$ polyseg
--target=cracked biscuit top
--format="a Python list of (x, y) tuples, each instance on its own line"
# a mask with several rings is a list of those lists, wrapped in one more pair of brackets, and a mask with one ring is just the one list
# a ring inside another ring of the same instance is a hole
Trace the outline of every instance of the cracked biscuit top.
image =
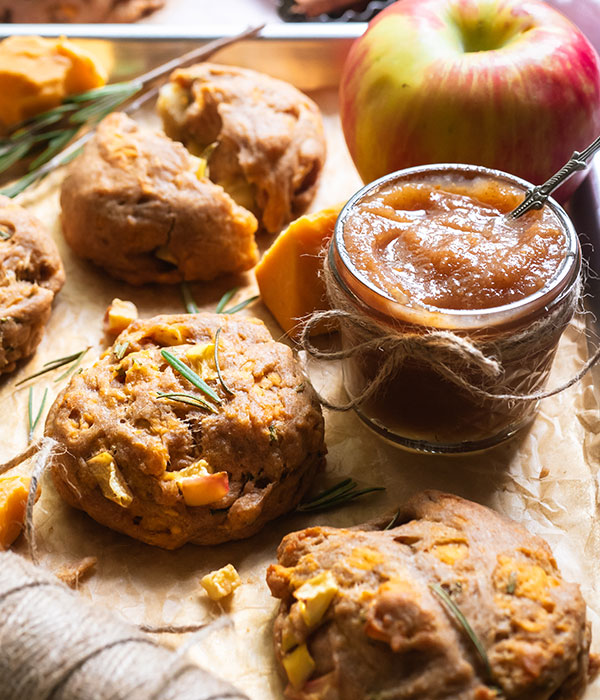
[(325, 141), (320, 111), (312, 100), (288, 83), (249, 69), (203, 63), (174, 71), (168, 84), (161, 89), (158, 106), (166, 131), (171, 137), (183, 142), (191, 151), (199, 155), (212, 144), (217, 144), (209, 162), (211, 179), (224, 187), (238, 203), (253, 211), (266, 231), (276, 234), (289, 222), (303, 213), (315, 195), (319, 176), (325, 160)]
[[(273, 340), (262, 321), (219, 314), (185, 314), (134, 321), (94, 365), (75, 376), (50, 409), (45, 432), (66, 449), (54, 457), (52, 472), (58, 490), (69, 503), (87, 512), (97, 521), (143, 541), (171, 549), (190, 541), (199, 544), (212, 544), (253, 535), (270, 520), (294, 508), (307, 491), (325, 456), (323, 420), (318, 402), (289, 347)], [(210, 393), (206, 394), (183, 375), (190, 370), (206, 384)]]
[(278, 564), (268, 568), (267, 581), (274, 596), (282, 600), (274, 628), (275, 650), (287, 678), (286, 697), (294, 700), (575, 700), (583, 696), (590, 673), (590, 629), (586, 619), (586, 606), (578, 586), (563, 580), (547, 543), (489, 509), (452, 495), (428, 490), (417, 495), (397, 513), (392, 530), (314, 527), (285, 536), (278, 549)]
[(186, 280), (210, 280), (223, 273), (238, 273), (249, 269), (257, 262), (258, 252), (254, 237), (258, 222), (252, 214), (236, 204), (226, 192), (205, 177), (205, 162), (190, 155), (182, 145), (171, 140), (159, 131), (143, 129), (123, 113), (113, 113), (104, 119), (80, 156), (70, 164), (61, 192), (62, 226), (66, 240), (76, 254), (101, 266), (115, 277), (137, 285), (153, 282), (174, 283)]
[(64, 270), (55, 243), (41, 222), (22, 207), (13, 203), (9, 198), (0, 195), (0, 373), (12, 371), (16, 366), (17, 361), (32, 355), (41, 340), (44, 328), (50, 316), (52, 303), (55, 295), (62, 287), (65, 279)]

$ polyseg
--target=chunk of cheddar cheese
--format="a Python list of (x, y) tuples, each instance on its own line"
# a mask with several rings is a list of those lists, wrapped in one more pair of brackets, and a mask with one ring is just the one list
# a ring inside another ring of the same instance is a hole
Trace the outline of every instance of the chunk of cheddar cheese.
[[(337, 217), (343, 205), (339, 204), (312, 214), (304, 215), (293, 222), (277, 238), (266, 252), (256, 268), (256, 277), (262, 300), (280, 325), (293, 338), (298, 338), (300, 334), (299, 320), (313, 312), (329, 308), (326, 299), (325, 286), (319, 274), (322, 267), (324, 251), (332, 235)], [(327, 326), (317, 325), (314, 334), (327, 332)]]

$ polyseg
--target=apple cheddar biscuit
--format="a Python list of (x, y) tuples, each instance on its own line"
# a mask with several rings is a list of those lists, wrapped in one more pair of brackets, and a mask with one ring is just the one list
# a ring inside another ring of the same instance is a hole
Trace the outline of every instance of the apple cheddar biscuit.
[(489, 509), (454, 496), (432, 491), (420, 493), (399, 511), (392, 530), (312, 528), (286, 536), (278, 548), (279, 563), (270, 567), (266, 578), (274, 596), (282, 600), (274, 628), (276, 654), (288, 680), (286, 695), (291, 700), (475, 700), (575, 700), (583, 696), (590, 673), (590, 626), (586, 619), (586, 606), (577, 585), (563, 581), (547, 543)]
[(174, 71), (169, 83), (161, 89), (158, 106), (167, 135), (184, 143), (195, 155), (201, 155), (212, 143), (217, 145), (209, 160), (210, 178), (220, 185), (240, 204), (254, 212), (266, 231), (276, 233), (305, 210), (315, 195), (317, 183), (325, 158), (325, 141), (320, 111), (314, 102), (290, 84), (248, 69), (204, 63)]
[[(45, 432), (65, 449), (53, 457), (52, 472), (57, 489), (71, 505), (82, 509), (99, 522), (148, 543), (173, 550), (189, 541), (199, 544), (212, 544), (251, 536), (272, 519), (294, 508), (304, 495), (324, 461), (323, 420), (320, 407), (290, 348), (273, 340), (262, 321), (217, 314), (186, 314), (133, 321), (94, 365), (74, 377), (49, 411)], [(197, 388), (203, 381), (207, 391)]]
[(15, 368), (18, 361), (33, 354), (41, 339), (46, 324), (49, 319), (54, 298), (63, 285), (65, 277), (63, 267), (55, 244), (41, 222), (22, 207), (15, 204), (7, 197), (0, 196), (0, 373), (9, 372)]
[(205, 177), (205, 162), (191, 156), (182, 145), (173, 141), (160, 132), (141, 128), (125, 114), (113, 113), (104, 119), (80, 156), (70, 164), (61, 191), (62, 225), (65, 238), (75, 253), (101, 266), (115, 277), (137, 285), (151, 282), (176, 283), (185, 280), (210, 280), (223, 273), (237, 273), (250, 269), (259, 259), (254, 235), (257, 225), (255, 217), (248, 211), (237, 205), (223, 189)]

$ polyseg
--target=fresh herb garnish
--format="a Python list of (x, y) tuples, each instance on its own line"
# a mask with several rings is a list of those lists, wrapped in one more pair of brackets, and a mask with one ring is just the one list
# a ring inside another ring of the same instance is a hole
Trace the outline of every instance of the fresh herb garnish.
[(31, 442), (33, 436), (42, 414), (46, 401), (48, 393), (48, 388), (45, 389), (41, 403), (37, 413), (34, 418), (33, 413), (33, 387), (29, 387), (28, 410), (28, 441)]
[(438, 583), (430, 583), (429, 586), (432, 591), (440, 600), (446, 608), (459, 623), (468, 637), (481, 659), (485, 668), (488, 680), (492, 680), (492, 671), (486, 651), (483, 645), (460, 609), (443, 588)]
[(29, 163), (27, 170), (29, 174), (47, 162), (56, 155), (76, 136), (82, 125), (94, 126), (109, 113), (142, 89), (142, 82), (131, 81), (112, 84), (67, 97), (60, 106), (42, 113), (16, 126), (11, 135), (0, 143), (0, 173), (4, 172), (21, 159), (42, 148), (42, 152)]
[(320, 493), (313, 499), (298, 506), (297, 510), (301, 512), (315, 512), (343, 505), (359, 497), (373, 492), (386, 490), (384, 487), (373, 487), (357, 490), (358, 484), (350, 478), (347, 478)]
[(182, 282), (180, 286), (182, 297), (187, 313), (191, 314), (195, 314), (199, 312), (199, 308), (196, 303), (190, 290), (188, 285), (186, 282)]
[(269, 431), (269, 438), (270, 444), (274, 444), (274, 443), (278, 442), (278, 436), (276, 428), (274, 424), (270, 424), (268, 427)]
[(55, 370), (68, 364), (75, 363), (73, 367), (69, 368), (65, 374), (61, 375), (56, 381), (58, 381), (66, 376), (71, 372), (75, 370), (80, 363), (83, 357), (90, 348), (88, 347), (83, 350), (73, 354), (47, 362), (43, 365), (43, 369), (21, 380), (14, 385), (18, 386), (30, 380)]
[(10, 230), (7, 225), (0, 224), (0, 239), (5, 240), (9, 240), (12, 236), (14, 232), (14, 231)]
[(515, 593), (517, 584), (517, 573), (514, 571), (512, 571), (509, 576), (509, 579), (507, 585), (506, 592), (511, 595)]
[(122, 360), (125, 355), (129, 346), (129, 341), (125, 341), (121, 343), (115, 343), (113, 347), (113, 354), (117, 360)]
[(218, 404), (222, 404), (222, 401), (218, 395), (210, 388), (198, 374), (167, 350), (162, 349), (161, 354), (171, 367), (181, 374), (186, 379)]
[(214, 351), (214, 360), (218, 378), (224, 391), (230, 395), (234, 395), (235, 392), (226, 384), (222, 376), (219, 360), (219, 340), (221, 331), (221, 327), (219, 327), (216, 332), (215, 336)]
[(57, 383), (65, 379), (74, 373), (81, 363), (85, 354), (86, 354), (89, 348), (89, 347), (79, 353), (79, 357), (76, 357), (75, 361), (71, 367), (70, 367), (62, 374), (54, 380)]
[(183, 392), (163, 393), (157, 393), (157, 398), (171, 400), (186, 404), (198, 408), (202, 408), (210, 411), (214, 413), (218, 412), (214, 406), (201, 398), (191, 394)]

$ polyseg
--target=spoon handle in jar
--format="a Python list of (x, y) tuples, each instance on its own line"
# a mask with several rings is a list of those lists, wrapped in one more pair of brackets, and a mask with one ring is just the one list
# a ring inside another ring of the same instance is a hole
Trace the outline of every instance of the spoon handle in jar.
[(569, 161), (564, 165), (551, 177), (546, 182), (527, 191), (524, 200), (518, 206), (506, 215), (506, 218), (514, 221), (531, 209), (540, 209), (545, 203), (549, 195), (560, 185), (570, 177), (574, 173), (587, 167), (587, 162), (600, 148), (600, 135), (596, 139), (581, 152), (575, 151)]

